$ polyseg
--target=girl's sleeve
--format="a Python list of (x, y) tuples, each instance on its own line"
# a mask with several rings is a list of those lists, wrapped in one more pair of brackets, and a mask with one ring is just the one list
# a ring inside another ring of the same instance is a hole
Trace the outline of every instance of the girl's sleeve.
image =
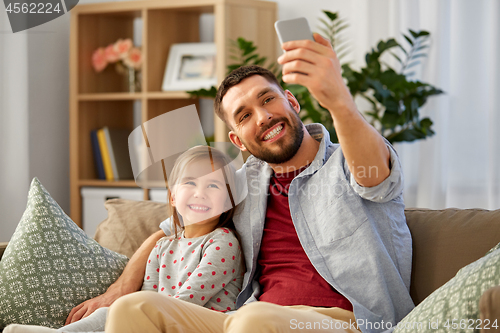
[(241, 252), (237, 238), (231, 233), (223, 233), (222, 230), (220, 234), (215, 234), (209, 241), (204, 244), (202, 253), (202, 258), (198, 266), (191, 274), (187, 280), (173, 297), (203, 306), (215, 295), (218, 293), (235, 278), (239, 271), (238, 267), (242, 262)]
[(146, 264), (146, 269), (143, 283), (142, 290), (146, 290), (157, 291), (159, 282), (159, 278), (160, 258), (159, 259), (160, 248), (161, 246), (159, 241), (153, 249), (150, 254)]

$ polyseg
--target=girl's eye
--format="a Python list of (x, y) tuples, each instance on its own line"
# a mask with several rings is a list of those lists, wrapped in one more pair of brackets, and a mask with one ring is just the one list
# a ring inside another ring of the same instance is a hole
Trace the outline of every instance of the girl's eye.
[(209, 185), (208, 186), (208, 187), (213, 188), (219, 189), (219, 187), (215, 184), (211, 184)]
[(195, 182), (191, 181), (188, 181), (183, 184), (187, 185), (191, 185), (195, 186), (196, 185)]

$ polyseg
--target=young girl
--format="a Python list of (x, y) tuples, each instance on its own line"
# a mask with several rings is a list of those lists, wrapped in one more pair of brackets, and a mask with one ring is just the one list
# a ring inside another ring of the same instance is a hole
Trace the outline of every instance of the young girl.
[[(242, 254), (238, 239), (235, 235), (232, 220), (234, 208), (234, 200), (231, 187), (234, 191), (235, 178), (234, 168), (230, 164), (231, 160), (218, 150), (204, 146), (198, 146), (190, 149), (177, 158), (168, 181), (169, 187), (168, 204), (172, 213), (173, 235), (160, 239), (152, 251), (147, 262), (142, 290), (151, 290), (214, 310), (224, 312), (236, 309), (235, 300), (241, 289), (244, 270)], [(101, 308), (88, 317), (57, 330), (37, 326), (13, 325), (7, 327), (3, 333), (24, 332), (91, 332), (104, 331), (107, 308)]]

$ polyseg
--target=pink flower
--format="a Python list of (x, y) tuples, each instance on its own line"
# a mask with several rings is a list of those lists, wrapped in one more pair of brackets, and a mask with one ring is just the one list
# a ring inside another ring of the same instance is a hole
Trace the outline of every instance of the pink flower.
[(96, 72), (100, 72), (105, 69), (108, 63), (107, 62), (104, 48), (100, 47), (95, 51), (94, 52), (92, 56), (92, 64)]
[(132, 48), (133, 44), (131, 39), (127, 39), (123, 40), (124, 39), (119, 39), (114, 45), (114, 49), (121, 59), (124, 59), (127, 55), (130, 49)]
[(140, 68), (142, 64), (142, 53), (140, 49), (135, 47), (129, 51), (129, 52), (126, 58), (123, 59), (124, 63), (127, 67), (130, 67), (136, 69), (140, 69)]
[(108, 63), (113, 63), (119, 60), (120, 59), (119, 54), (115, 51), (114, 46), (114, 44), (111, 44), (106, 47), (105, 52), (106, 59)]

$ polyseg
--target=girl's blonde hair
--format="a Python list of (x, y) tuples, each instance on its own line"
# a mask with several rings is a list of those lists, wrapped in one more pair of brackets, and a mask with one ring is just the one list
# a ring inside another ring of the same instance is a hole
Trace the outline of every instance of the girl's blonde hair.
[(232, 219), (234, 212), (235, 204), (231, 188), (235, 189), (235, 169), (231, 164), (231, 160), (227, 155), (216, 149), (208, 146), (195, 146), (182, 154), (176, 159), (175, 164), (167, 180), (169, 185), (168, 197), (167, 204), (172, 215), (174, 232), (175, 237), (178, 237), (178, 229), (183, 230), (184, 228), (176, 208), (172, 204), (172, 190), (178, 183), (182, 176), (184, 171), (190, 164), (203, 160), (208, 160), (212, 167), (212, 172), (220, 169), (223, 173), (229, 198), (232, 208), (221, 214), (216, 228), (223, 227), (227, 227), (235, 231), (235, 228)]

